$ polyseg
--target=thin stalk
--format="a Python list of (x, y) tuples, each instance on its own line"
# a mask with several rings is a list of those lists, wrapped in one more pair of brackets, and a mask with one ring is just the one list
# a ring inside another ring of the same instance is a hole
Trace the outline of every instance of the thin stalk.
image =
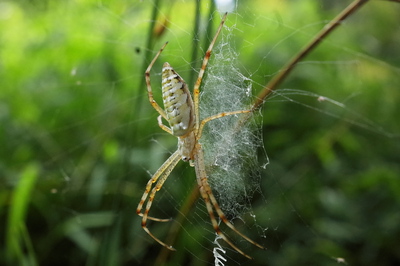
[(190, 86), (193, 86), (194, 82), (195, 74), (196, 72), (192, 70), (197, 68), (197, 64), (198, 65), (196, 60), (198, 56), (199, 42), (199, 29), (201, 13), (200, 12), (200, 0), (196, 0), (195, 11), (195, 17), (193, 30), (192, 47), (191, 63), (190, 66), (191, 67), (189, 81)]
[[(154, 42), (154, 36), (153, 31), (155, 27), (159, 11), (160, 4), (159, 6), (159, 4), (160, 0), (155, 0), (154, 3), (154, 9), (153, 7), (150, 23), (148, 30), (147, 38), (146, 42), (145, 53), (143, 60), (142, 67), (140, 73), (144, 75), (146, 69), (150, 61), (151, 61), (152, 49)], [(139, 113), (141, 109), (141, 105), (143, 101), (142, 97), (137, 97), (137, 99), (135, 103), (136, 109), (134, 113), (138, 114)], [(145, 79), (141, 77), (139, 84), (139, 90), (144, 88), (145, 86)]]
[(208, 15), (208, 22), (206, 31), (206, 35), (204, 36), (203, 51), (206, 51), (209, 46), (212, 39), (214, 33), (213, 26), (213, 15), (215, 11), (216, 7), (215, 2), (214, 0), (210, 0), (209, 6), (210, 4)]
[(306, 45), (300, 52), (289, 61), (277, 75), (272, 78), (264, 88), (258, 95), (252, 107), (252, 110), (256, 110), (260, 108), (265, 101), (265, 100), (273, 91), (277, 89), (280, 84), (290, 73), (299, 61), (303, 59), (307, 55), (316, 48), (319, 43), (325, 38), (335, 29), (349, 16), (359, 10), (362, 5), (369, 1), (367, 0), (355, 0), (328, 24), (313, 38), (311, 42)]

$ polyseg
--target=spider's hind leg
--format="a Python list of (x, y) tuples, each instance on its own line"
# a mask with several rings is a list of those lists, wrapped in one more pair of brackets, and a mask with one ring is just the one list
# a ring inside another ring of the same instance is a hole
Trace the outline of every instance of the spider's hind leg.
[[(137, 207), (136, 212), (139, 216), (143, 217), (142, 218), (142, 226), (146, 227), (146, 223), (147, 219), (162, 222), (166, 222), (172, 219), (165, 219), (155, 218), (147, 215), (149, 212), (156, 193), (159, 189), (160, 190), (166, 180), (172, 171), (180, 160), (180, 154), (179, 149), (173, 153), (157, 171), (148, 182), (146, 186), (145, 190)], [(142, 214), (143, 207), (147, 199), (147, 203), (144, 211)], [(155, 182), (156, 184), (153, 189), (152, 186)]]

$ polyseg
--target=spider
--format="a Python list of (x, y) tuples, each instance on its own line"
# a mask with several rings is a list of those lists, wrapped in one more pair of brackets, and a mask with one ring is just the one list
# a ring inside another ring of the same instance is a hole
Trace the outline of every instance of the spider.
[[(224, 24), (227, 14), (225, 13), (215, 35), (210, 44), (205, 54), (201, 68), (193, 90), (193, 100), (185, 82), (180, 76), (167, 62), (163, 64), (162, 75), (162, 81), (163, 101), (165, 109), (162, 109), (154, 99), (150, 79), (150, 72), (155, 62), (167, 44), (168, 42), (163, 45), (149, 65), (145, 73), (149, 102), (160, 115), (158, 117), (158, 125), (166, 132), (178, 138), (178, 148), (163, 164), (150, 179), (147, 184), (136, 211), (138, 215), (142, 216), (141, 226), (150, 236), (160, 244), (170, 250), (176, 250), (171, 246), (167, 245), (151, 233), (147, 226), (147, 219), (162, 222), (168, 221), (171, 219), (161, 219), (152, 217), (148, 215), (156, 193), (161, 189), (164, 183), (172, 171), (180, 160), (189, 161), (191, 166), (195, 167), (196, 178), (201, 196), (204, 200), (211, 222), (216, 233), (235, 250), (247, 258), (251, 259), (251, 257), (243, 252), (228, 239), (220, 229), (215, 214), (233, 231), (252, 244), (262, 249), (266, 249), (237, 230), (231, 222), (229, 222), (219, 205), (212, 191), (207, 179), (203, 151), (199, 141), (202, 135), (203, 129), (206, 123), (212, 120), (224, 117), (224, 116), (241, 114), (252, 112), (249, 110), (243, 110), (220, 113), (206, 118), (199, 122), (199, 103), (200, 87), (213, 47)], [(170, 127), (163, 124), (162, 117), (169, 122)], [(148, 199), (143, 213), (141, 213), (147, 197)], [(155, 187), (151, 187), (155, 182)]]

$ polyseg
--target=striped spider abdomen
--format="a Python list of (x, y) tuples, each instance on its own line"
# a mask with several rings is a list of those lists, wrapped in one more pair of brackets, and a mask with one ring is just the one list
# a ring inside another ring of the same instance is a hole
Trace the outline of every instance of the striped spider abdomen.
[(186, 83), (174, 69), (167, 62), (163, 64), (162, 75), (162, 88), (164, 108), (173, 136), (182, 136), (186, 135), (192, 131), (195, 122), (193, 110), (193, 101), (189, 91)]

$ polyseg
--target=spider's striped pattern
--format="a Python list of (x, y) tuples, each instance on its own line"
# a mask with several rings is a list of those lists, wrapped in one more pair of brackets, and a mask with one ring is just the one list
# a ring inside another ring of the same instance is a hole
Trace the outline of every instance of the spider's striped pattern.
[[(234, 226), (226, 217), (219, 205), (211, 189), (205, 168), (204, 155), (201, 144), (199, 143), (205, 124), (210, 121), (224, 116), (241, 114), (250, 112), (250, 110), (243, 110), (219, 113), (206, 118), (201, 121), (199, 119), (199, 103), (200, 87), (213, 47), (226, 19), (227, 14), (225, 14), (211, 43), (205, 54), (201, 68), (193, 90), (193, 99), (185, 82), (173, 68), (167, 63), (163, 64), (162, 77), (162, 85), (164, 109), (160, 107), (153, 97), (150, 79), (150, 71), (155, 62), (167, 44), (162, 47), (148, 67), (145, 73), (149, 101), (153, 107), (160, 115), (158, 118), (158, 124), (163, 130), (178, 138), (178, 149), (168, 158), (147, 183), (144, 193), (139, 203), (136, 211), (138, 215), (142, 216), (142, 227), (152, 238), (165, 247), (171, 250), (175, 250), (173, 247), (166, 244), (152, 234), (147, 226), (147, 219), (162, 222), (169, 221), (169, 219), (160, 219), (149, 216), (149, 212), (155, 196), (156, 192), (160, 190), (171, 172), (180, 160), (187, 161), (195, 168), (196, 178), (201, 196), (204, 200), (211, 222), (216, 233), (235, 250), (248, 258), (252, 258), (242, 251), (227, 238), (224, 233), (220, 230), (215, 214), (233, 231), (252, 244), (264, 250), (264, 247), (255, 242), (237, 230)], [(169, 127), (163, 124), (163, 118), (169, 122)], [(142, 211), (145, 204), (144, 213)]]
[(170, 125), (173, 136), (181, 136), (186, 135), (188, 131), (192, 130), (194, 125), (193, 102), (186, 84), (183, 79), (179, 76), (169, 64), (170, 63), (164, 63), (162, 71), (162, 86), (163, 98), (164, 106), (168, 121)]

